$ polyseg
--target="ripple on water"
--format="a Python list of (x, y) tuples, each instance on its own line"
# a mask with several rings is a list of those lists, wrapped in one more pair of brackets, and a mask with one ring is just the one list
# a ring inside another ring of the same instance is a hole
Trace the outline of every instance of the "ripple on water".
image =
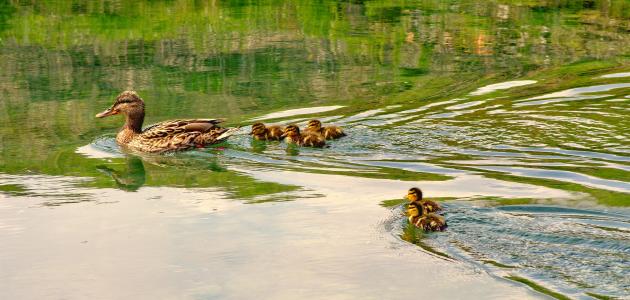
[(268, 114), (255, 118), (254, 118), (249, 121), (255, 121), (280, 118), (289, 117), (298, 115), (302, 115), (320, 113), (335, 110), (345, 106), (322, 106), (320, 107), (315, 107), (295, 109), (288, 110), (276, 112)]
[(615, 84), (597, 85), (576, 88), (572, 88), (539, 96), (528, 98), (521, 101), (524, 101), (555, 98), (565, 98), (584, 97), (586, 96), (583, 94), (592, 93), (604, 92), (612, 90), (630, 87), (630, 83), (619, 83)]
[(480, 88), (470, 93), (470, 95), (477, 96), (490, 93), (499, 90), (509, 89), (509, 88), (527, 85), (533, 84), (537, 82), (538, 81), (532, 80), (520, 80), (518, 81), (511, 81), (493, 84), (488, 85)]
[(117, 158), (124, 157), (115, 141), (114, 137), (99, 137), (89, 144), (77, 148), (75, 152), (90, 158)]
[(447, 220), (450, 226), (445, 233), (429, 235), (426, 241), (429, 245), (442, 249), (465, 260), (486, 261), (493, 261), (505, 266), (511, 266), (510, 273), (514, 273), (553, 285), (555, 289), (574, 296), (578, 296), (585, 292), (621, 297), (630, 294), (630, 223), (630, 215), (626, 212), (616, 213), (594, 210), (532, 205), (522, 206), (503, 206), (492, 208), (475, 207), (465, 203), (448, 203), (447, 208)]
[(618, 73), (608, 74), (600, 76), (600, 78), (617, 78), (630, 77), (630, 72), (621, 72), (623, 73)]

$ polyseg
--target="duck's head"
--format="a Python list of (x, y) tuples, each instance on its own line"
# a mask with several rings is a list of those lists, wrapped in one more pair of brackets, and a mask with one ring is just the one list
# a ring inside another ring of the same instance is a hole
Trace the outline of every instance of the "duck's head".
[(411, 218), (413, 218), (421, 216), (423, 214), (423, 210), (420, 204), (416, 202), (412, 202), (407, 205), (407, 214), (411, 220)]
[(267, 130), (266, 126), (262, 123), (258, 122), (259, 123), (254, 123), (252, 126), (251, 132), (248, 134), (253, 135), (263, 135), (265, 134)]
[(133, 91), (125, 91), (118, 95), (114, 103), (111, 107), (100, 113), (95, 116), (98, 118), (102, 118), (113, 115), (122, 114), (129, 117), (142, 118), (144, 117), (144, 103), (137, 93)]
[(306, 128), (313, 131), (317, 131), (321, 130), (322, 124), (319, 120), (314, 119), (307, 122), (307, 124)]
[(407, 200), (408, 200), (411, 202), (422, 200), (423, 196), (422, 192), (419, 188), (415, 187), (409, 189), (407, 195), (405, 196)]
[(293, 124), (291, 124), (284, 128), (283, 132), (282, 137), (292, 136), (299, 135), (300, 133), (299, 127), (297, 125)]

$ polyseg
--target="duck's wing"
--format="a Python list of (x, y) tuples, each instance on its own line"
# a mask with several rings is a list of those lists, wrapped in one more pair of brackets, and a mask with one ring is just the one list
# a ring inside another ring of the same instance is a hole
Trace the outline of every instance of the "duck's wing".
[(223, 120), (213, 119), (189, 119), (187, 120), (175, 120), (167, 121), (155, 124), (148, 127), (140, 134), (131, 141), (128, 146), (136, 150), (144, 152), (159, 153), (184, 150), (192, 148), (198, 148), (223, 141), (238, 130), (238, 128), (223, 128), (217, 125)]
[(195, 132), (200, 133), (206, 133), (222, 128), (217, 125), (224, 121), (221, 119), (187, 119), (185, 120), (172, 120), (154, 124), (145, 128), (142, 133), (142, 137), (146, 139), (161, 138), (182, 133), (191, 133)]
[(426, 211), (426, 212), (431, 213), (433, 213), (438, 212), (442, 210), (442, 208), (440, 204), (434, 201), (430, 200), (422, 200), (421, 204)]

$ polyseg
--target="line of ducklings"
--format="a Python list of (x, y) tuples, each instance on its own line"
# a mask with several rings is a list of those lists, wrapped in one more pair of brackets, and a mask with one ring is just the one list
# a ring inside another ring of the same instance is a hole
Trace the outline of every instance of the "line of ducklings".
[(320, 148), (326, 146), (326, 140), (338, 139), (346, 135), (341, 127), (335, 126), (329, 126), (323, 127), (321, 121), (317, 120), (309, 120), (304, 130), (301, 131), (297, 125), (291, 124), (285, 127), (277, 125), (270, 125), (268, 126), (260, 122), (252, 125), (252, 129), (250, 133), (254, 139), (264, 141), (279, 141), (284, 139), (286, 143), (307, 147), (315, 147)]
[(424, 230), (425, 231), (444, 231), (447, 227), (447, 225), (444, 217), (437, 213), (443, 210), (440, 204), (434, 201), (423, 199), (423, 193), (419, 188), (415, 187), (409, 189), (406, 198), (409, 201), (406, 212), (409, 222), (415, 226)]

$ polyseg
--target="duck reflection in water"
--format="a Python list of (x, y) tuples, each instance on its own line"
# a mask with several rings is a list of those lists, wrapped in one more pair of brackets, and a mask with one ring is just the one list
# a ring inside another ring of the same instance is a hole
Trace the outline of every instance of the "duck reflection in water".
[(145, 184), (146, 174), (143, 162), (141, 159), (135, 156), (128, 156), (126, 159), (125, 169), (121, 171), (113, 169), (104, 165), (100, 165), (95, 168), (108, 175), (115, 181), (116, 185), (119, 189), (132, 192), (137, 190)]

